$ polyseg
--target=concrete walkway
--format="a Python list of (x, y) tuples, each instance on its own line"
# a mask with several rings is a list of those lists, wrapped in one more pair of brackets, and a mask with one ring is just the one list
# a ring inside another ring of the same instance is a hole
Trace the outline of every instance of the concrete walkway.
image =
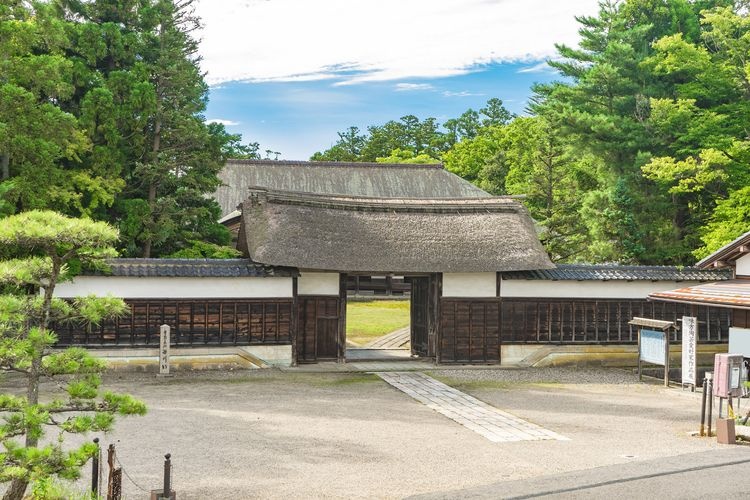
[(511, 499), (515, 500), (537, 498), (575, 500), (586, 499), (619, 498), (640, 499), (657, 498), (667, 500), (737, 498), (749, 498), (745, 477), (750, 464), (750, 446), (727, 446), (722, 448), (705, 452), (684, 454), (651, 460), (620, 464), (540, 477), (525, 480), (497, 482), (474, 488), (440, 492), (416, 496), (411, 498), (442, 500), (460, 498), (483, 499)]
[(409, 344), (410, 340), (410, 334), (411, 330), (409, 326), (392, 332), (376, 339), (368, 343), (365, 347), (369, 348), (384, 349), (396, 349), (403, 348)]
[(422, 373), (412, 372), (384, 372), (376, 374), (386, 382), (438, 412), (493, 442), (552, 440), (565, 441), (570, 440), (558, 434), (504, 412), (432, 378)]

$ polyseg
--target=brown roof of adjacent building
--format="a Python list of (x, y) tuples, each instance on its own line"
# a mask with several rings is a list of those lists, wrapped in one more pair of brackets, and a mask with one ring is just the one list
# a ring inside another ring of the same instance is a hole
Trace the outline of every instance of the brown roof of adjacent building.
[(533, 223), (525, 208), (515, 199), (496, 197), (468, 199), (422, 199), (406, 198), (386, 199), (317, 195), (256, 189), (242, 205), (242, 218), (238, 246), (254, 261), (274, 265), (311, 269), (357, 272), (401, 272), (405, 273), (513, 271), (554, 267), (540, 243)]
[(427, 165), (336, 162), (248, 160), (229, 160), (218, 176), (223, 184), (213, 195), (222, 208), (222, 217), (226, 216), (248, 197), (250, 187), (263, 187), (271, 190), (290, 191), (328, 195), (354, 196), (380, 198), (482, 198), (490, 195), (467, 181), (445, 170), (441, 164)]
[(649, 293), (649, 299), (659, 301), (676, 302), (700, 305), (704, 305), (737, 309), (750, 309), (750, 279), (737, 279), (721, 282), (709, 283), (668, 291)]
[(696, 267), (725, 267), (729, 264), (745, 254), (750, 253), (750, 230), (703, 259), (696, 263)]

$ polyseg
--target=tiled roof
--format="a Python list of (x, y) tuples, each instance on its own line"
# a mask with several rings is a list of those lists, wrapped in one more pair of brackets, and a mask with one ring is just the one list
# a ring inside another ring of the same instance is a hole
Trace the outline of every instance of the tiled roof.
[(655, 292), (648, 295), (650, 300), (719, 306), (740, 309), (750, 309), (750, 280), (742, 279), (738, 279), (721, 282), (703, 284), (685, 288), (661, 292)]
[(212, 196), (221, 205), (223, 218), (235, 210), (247, 198), (251, 187), (260, 187), (272, 190), (288, 191), (326, 195), (384, 198), (483, 198), (491, 195), (462, 178), (446, 170), (440, 164), (432, 165), (297, 161), (252, 160), (228, 160), (219, 175), (222, 184)]
[(245, 277), (296, 276), (297, 270), (290, 268), (269, 266), (255, 263), (247, 259), (198, 259), (123, 258), (108, 260), (109, 272), (89, 272), (89, 274), (102, 274), (125, 277)]
[(732, 275), (730, 270), (720, 270), (700, 269), (692, 267), (660, 266), (599, 265), (581, 264), (559, 264), (555, 269), (520, 271), (503, 273), (503, 279), (550, 280), (574, 280), (578, 281), (601, 280), (656, 281), (718, 281), (731, 279)]

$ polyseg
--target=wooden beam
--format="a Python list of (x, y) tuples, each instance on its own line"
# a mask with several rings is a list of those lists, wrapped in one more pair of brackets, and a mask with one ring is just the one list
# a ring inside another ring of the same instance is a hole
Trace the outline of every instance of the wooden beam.
[(347, 275), (344, 273), (340, 273), (339, 296), (338, 327), (338, 362), (345, 363), (346, 347), (346, 323), (347, 301)]

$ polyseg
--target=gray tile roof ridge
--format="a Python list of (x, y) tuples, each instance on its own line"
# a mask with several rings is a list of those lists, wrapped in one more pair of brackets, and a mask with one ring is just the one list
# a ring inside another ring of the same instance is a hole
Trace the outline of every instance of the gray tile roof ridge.
[(96, 270), (85, 270), (83, 275), (105, 275), (125, 277), (240, 277), (253, 276), (257, 277), (276, 276), (297, 276), (297, 269), (280, 266), (273, 266), (254, 262), (245, 258), (221, 259), (197, 258), (115, 258), (106, 260), (108, 271)]
[(300, 205), (305, 205), (344, 209), (353, 208), (391, 211), (396, 210), (447, 210), (451, 211), (474, 210), (510, 209), (523, 210), (523, 206), (520, 202), (518, 196), (492, 196), (477, 198), (416, 198), (404, 197), (390, 198), (353, 195), (338, 195), (268, 189), (264, 187), (254, 186), (249, 188), (251, 202), (254, 197), (258, 197), (267, 202)]
[(311, 167), (345, 167), (349, 168), (354, 167), (391, 168), (422, 169), (435, 169), (444, 170), (443, 163), (425, 164), (395, 163), (363, 162), (313, 161), (299, 160), (264, 160), (242, 159), (228, 159), (226, 163), (254, 165), (271, 165), (288, 166)]
[(674, 266), (624, 265), (612, 263), (596, 264), (557, 264), (554, 269), (520, 271), (503, 273), (503, 279), (556, 280), (591, 281), (595, 280), (610, 281), (722, 281), (732, 278), (731, 272), (727, 270), (704, 269), (686, 266)]

